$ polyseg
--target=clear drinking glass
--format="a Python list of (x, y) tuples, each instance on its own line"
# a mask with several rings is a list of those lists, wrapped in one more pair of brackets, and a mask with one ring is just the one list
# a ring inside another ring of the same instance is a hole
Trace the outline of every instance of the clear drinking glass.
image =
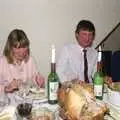
[(31, 85), (30, 86), (29, 81), (25, 81), (27, 82), (21, 82), (21, 84), (19, 84), (19, 93), (22, 98), (23, 96), (23, 102), (26, 102), (26, 98), (29, 94)]
[(0, 113), (2, 111), (4, 107), (10, 103), (10, 100), (7, 95), (4, 91), (4, 86), (7, 86), (8, 85), (8, 81), (6, 80), (1, 80), (0, 83)]
[(27, 98), (28, 94), (29, 96), (30, 88), (32, 84), (30, 80), (26, 80), (28, 81), (22, 82), (24, 81), (20, 82), (19, 87), (19, 94), (22, 98), (22, 99), (17, 106), (17, 114), (18, 120), (21, 119), (21, 120), (25, 119), (29, 119), (27, 118), (31, 117), (32, 103), (32, 98), (31, 100), (28, 96)]

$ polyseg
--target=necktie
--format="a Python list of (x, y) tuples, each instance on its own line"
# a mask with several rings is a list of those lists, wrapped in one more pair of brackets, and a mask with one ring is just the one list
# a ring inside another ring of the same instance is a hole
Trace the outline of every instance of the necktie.
[(84, 57), (84, 79), (86, 83), (89, 83), (88, 76), (88, 68), (87, 55), (87, 50), (85, 49), (83, 49)]

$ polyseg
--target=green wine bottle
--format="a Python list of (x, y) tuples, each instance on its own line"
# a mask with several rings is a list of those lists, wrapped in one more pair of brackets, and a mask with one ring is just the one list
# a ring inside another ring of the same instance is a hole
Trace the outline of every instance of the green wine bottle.
[(94, 94), (96, 98), (97, 99), (98, 99), (102, 100), (103, 98), (103, 91), (104, 79), (104, 75), (102, 71), (102, 63), (101, 65), (102, 61), (102, 53), (101, 48), (99, 48), (98, 55), (97, 68), (97, 70), (94, 75), (93, 81), (94, 89)]
[(58, 95), (57, 95), (59, 84), (59, 78), (56, 72), (56, 68), (55, 57), (55, 50), (53, 46), (52, 51), (52, 57), (51, 70), (50, 74), (48, 76), (48, 81), (47, 85), (48, 89), (48, 103), (51, 104), (56, 104), (58, 100), (58, 96), (57, 98)]

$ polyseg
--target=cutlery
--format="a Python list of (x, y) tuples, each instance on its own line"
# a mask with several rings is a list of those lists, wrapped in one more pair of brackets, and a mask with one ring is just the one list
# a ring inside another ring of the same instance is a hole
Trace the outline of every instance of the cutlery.
[(38, 98), (38, 101), (37, 99), (33, 100), (33, 104), (40, 104), (38, 105), (48, 103), (48, 101), (47, 100), (41, 101), (40, 102)]
[(107, 115), (114, 120), (116, 120), (115, 116), (114, 118), (113, 115), (111, 115), (109, 111), (105, 113), (107, 114), (105, 115)]

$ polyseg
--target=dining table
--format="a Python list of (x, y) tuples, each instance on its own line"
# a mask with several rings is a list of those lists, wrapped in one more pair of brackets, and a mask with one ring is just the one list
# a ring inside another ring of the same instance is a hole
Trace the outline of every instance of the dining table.
[[(57, 104), (52, 105), (48, 103), (48, 100), (46, 96), (47, 96), (46, 93), (46, 89), (44, 88), (40, 88), (36, 90), (35, 89), (37, 88), (30, 88), (29, 93), (25, 97), (23, 93), (21, 96), (21, 92), (17, 91), (16, 91), (12, 93), (7, 93), (6, 95), (7, 97), (5, 98), (9, 99), (9, 103), (7, 104), (2, 108), (1, 107), (0, 116), (0, 120), (18, 120), (17, 116), (16, 112), (17, 114), (17, 106), (22, 103), (28, 103), (32, 104), (32, 111), (36, 112), (41, 110), (41, 111), (46, 110), (50, 112), (51, 113), (52, 113), (51, 119), (58, 120), (57, 118), (59, 117), (58, 108), (59, 108)], [(44, 116), (43, 115), (42, 111), (41, 114), (40, 112), (38, 113), (42, 115), (40, 116)], [(23, 119), (20, 119), (20, 120), (24, 120)], [(24, 119), (25, 120), (26, 120), (28, 119)]]
[[(63, 119), (59, 117), (59, 105), (57, 104), (52, 105), (48, 103), (46, 92), (47, 92), (45, 88), (40, 88), (37, 92), (39, 93), (37, 94), (29, 94), (26, 96), (25, 96), (28, 103), (28, 100), (31, 104), (32, 103), (33, 108), (31, 109), (35, 111), (42, 109), (46, 109), (52, 112), (53, 113), (52, 116), (51, 120), (61, 120)], [(3, 109), (0, 112), (0, 120), (18, 120), (16, 114), (17, 109), (16, 111), (16, 109), (18, 105), (18, 104), (22, 103), (24, 98), (20, 96), (18, 91), (15, 92), (6, 94), (8, 95), (7, 96), (9, 100), (9, 104), (5, 105)], [(105, 115), (104, 120), (120, 120), (120, 106), (115, 105), (111, 103), (110, 103), (108, 94), (106, 91), (103, 96), (103, 98), (102, 102), (104, 102), (106, 104), (110, 111), (109, 114)]]

